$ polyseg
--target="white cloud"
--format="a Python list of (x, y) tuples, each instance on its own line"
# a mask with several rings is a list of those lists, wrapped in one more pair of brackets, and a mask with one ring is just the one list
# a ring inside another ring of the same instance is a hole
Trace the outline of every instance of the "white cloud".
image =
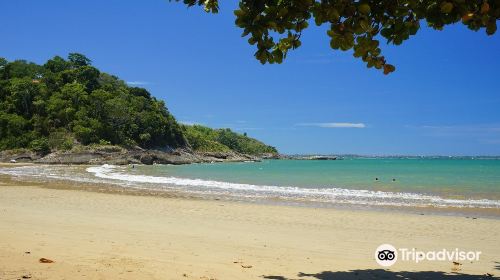
[(135, 86), (148, 85), (149, 83), (150, 82), (140, 81), (127, 81), (126, 83), (129, 85)]
[(232, 129), (239, 131), (254, 130), (262, 130), (265, 128), (257, 127), (237, 127)]
[(201, 123), (193, 121), (185, 121), (179, 120), (181, 121), (177, 121), (180, 123), (186, 125), (201, 125)]
[(312, 127), (331, 128), (364, 128), (367, 126), (363, 123), (357, 123), (339, 122), (328, 122), (324, 123), (300, 123), (295, 125), (300, 126), (308, 126)]

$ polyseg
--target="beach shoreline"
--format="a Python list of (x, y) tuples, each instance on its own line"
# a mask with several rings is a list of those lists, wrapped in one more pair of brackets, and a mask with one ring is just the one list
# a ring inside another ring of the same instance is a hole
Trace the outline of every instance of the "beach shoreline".
[[(231, 194), (231, 189), (225, 194), (210, 191), (204, 192), (193, 192), (188, 189), (172, 187), (161, 187), (133, 184), (125, 180), (101, 180), (92, 172), (88, 170), (92, 168), (102, 169), (107, 166), (93, 165), (46, 165), (34, 163), (0, 163), (0, 168), (25, 167), (34, 169), (28, 173), (22, 172), (0, 172), (0, 180), (9, 181), (13, 184), (35, 185), (43, 188), (73, 190), (88, 191), (102, 193), (143, 196), (222, 201), (230, 201), (242, 203), (313, 208), (330, 208), (342, 210), (388, 212), (397, 212), (410, 214), (448, 216), (458, 216), (472, 219), (483, 218), (500, 219), (500, 208), (464, 207), (429, 205), (398, 205), (366, 204), (351, 202), (346, 203), (334, 197), (331, 201), (323, 201), (311, 199), (284, 198), (279, 196), (259, 197), (248, 197)], [(61, 172), (61, 170), (68, 174), (55, 174), (52, 172)], [(163, 183), (158, 186), (169, 186), (169, 183)], [(196, 181), (195, 182), (203, 185), (204, 181)], [(118, 174), (125, 179), (126, 175)], [(248, 185), (250, 189), (256, 186)], [(184, 178), (173, 178), (182, 180)], [(243, 183), (242, 187), (247, 187)]]
[[(451, 273), (460, 273), (472, 279), (482, 279), (486, 273), (498, 276), (500, 220), (496, 219), (469, 219), (458, 216), (422, 215), (390, 211), (375, 211), (269, 205), (212, 200), (192, 199), (185, 197), (165, 197), (77, 191), (73, 187), (59, 188), (47, 183), (33, 183), (10, 180), (3, 176), (0, 181), (0, 279), (18, 279), (25, 275), (38, 279), (111, 279), (337, 279), (380, 278), (397, 279), (402, 275), (411, 279), (428, 276), (440, 279)], [(382, 243), (423, 250), (456, 249), (483, 251), (479, 262), (455, 264), (449, 261), (399, 262), (387, 270), (380, 266), (374, 260), (374, 250)], [(39, 264), (39, 257), (54, 260), (52, 264)]]

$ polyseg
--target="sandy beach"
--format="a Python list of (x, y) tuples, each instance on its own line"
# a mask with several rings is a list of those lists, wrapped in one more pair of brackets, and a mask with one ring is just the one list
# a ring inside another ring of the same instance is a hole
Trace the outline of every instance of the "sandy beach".
[[(76, 190), (46, 188), (40, 185), (15, 182), (4, 177), (0, 181), (0, 279), (244, 279), (489, 279), (488, 273), (497, 278), (500, 273), (500, 220), (494, 219), (412, 214), (406, 213), (279, 206), (244, 203), (101, 193)], [(459, 249), (482, 252), (478, 262), (463, 262), (458, 264), (448, 261), (398, 262), (390, 268), (384, 268), (375, 263), (374, 250), (382, 243), (421, 250)], [(40, 263), (39, 258), (51, 259), (54, 263)]]

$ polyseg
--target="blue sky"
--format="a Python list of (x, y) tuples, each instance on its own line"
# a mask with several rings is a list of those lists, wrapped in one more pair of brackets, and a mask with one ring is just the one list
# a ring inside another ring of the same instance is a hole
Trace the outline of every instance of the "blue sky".
[(165, 100), (170, 111), (182, 122), (202, 124), (213, 127), (228, 127), (248, 134), (274, 146), (284, 153), (332, 153), (442, 155), (500, 155), (500, 80), (500, 35), (486, 36), (484, 31), (473, 32), (460, 25), (450, 26), (439, 32), (423, 27), (415, 37), (397, 47), (381, 44), (386, 58), (398, 69), (388, 76), (367, 67), (350, 54), (331, 50), (324, 27), (311, 26), (303, 35), (302, 47), (292, 52), (282, 65), (262, 65), (253, 57), (254, 49), (240, 36), (241, 30), (235, 26), (233, 12), (236, 1), (225, 1), (218, 15), (205, 14), (200, 8), (187, 8), (181, 3), (156, 0), (146, 1), (91, 0), (79, 1), (56, 0), (50, 1), (17, 0), (0, 2), (0, 55), (10, 60), (21, 59), (42, 63), (55, 55), (65, 56), (70, 52), (80, 52), (92, 59), (95, 66), (124, 80), (147, 88), (157, 97)]

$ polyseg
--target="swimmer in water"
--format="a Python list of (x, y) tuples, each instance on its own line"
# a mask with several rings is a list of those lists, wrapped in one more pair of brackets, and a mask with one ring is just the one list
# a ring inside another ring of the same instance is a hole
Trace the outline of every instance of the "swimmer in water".
[(378, 181), (380, 179), (377, 177), (376, 176), (375, 181)]
[(397, 180), (394, 178), (391, 180), (394, 182)]

